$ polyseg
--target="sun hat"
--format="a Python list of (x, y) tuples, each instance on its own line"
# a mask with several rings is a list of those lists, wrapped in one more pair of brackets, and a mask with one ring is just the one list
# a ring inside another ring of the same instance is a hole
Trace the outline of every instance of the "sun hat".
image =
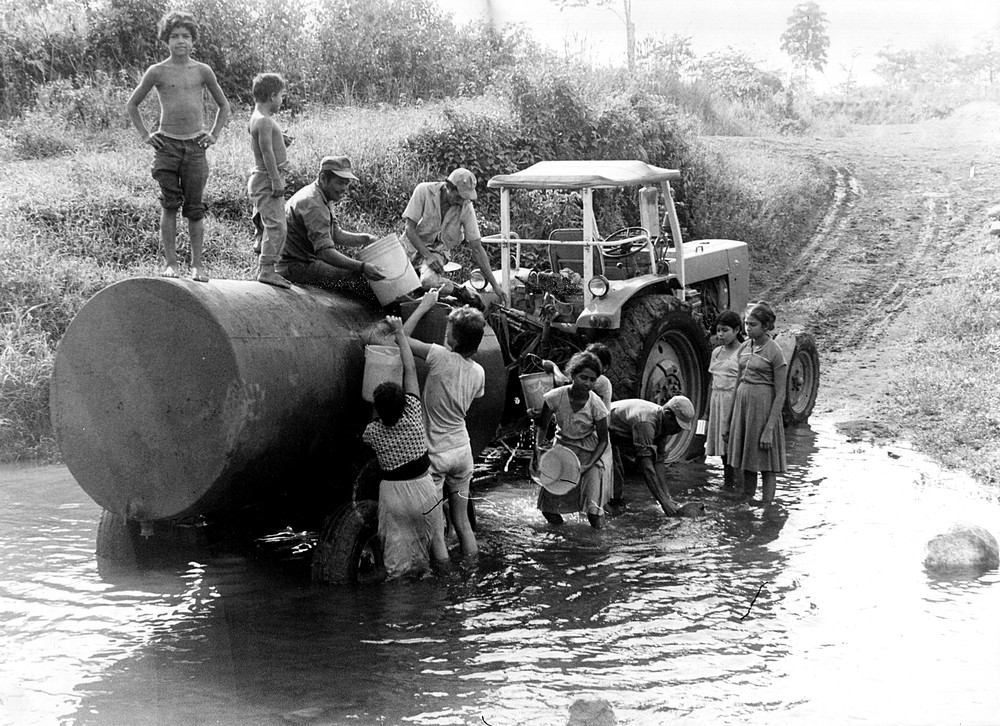
[(557, 444), (543, 454), (539, 460), (539, 482), (542, 487), (553, 494), (559, 495), (567, 493), (579, 483), (581, 468), (579, 460), (574, 452), (567, 448)]
[(358, 180), (358, 177), (353, 174), (351, 160), (345, 156), (327, 156), (322, 159), (320, 167), (320, 171), (329, 171), (343, 178)]
[(476, 189), (477, 181), (475, 175), (466, 168), (457, 168), (448, 175), (447, 180), (456, 187), (460, 196), (466, 200), (477, 200), (477, 195)]
[(691, 428), (691, 424), (695, 417), (695, 411), (692, 403), (687, 397), (681, 396), (674, 396), (664, 404), (664, 408), (670, 410), (674, 415), (676, 421), (682, 429), (687, 430)]

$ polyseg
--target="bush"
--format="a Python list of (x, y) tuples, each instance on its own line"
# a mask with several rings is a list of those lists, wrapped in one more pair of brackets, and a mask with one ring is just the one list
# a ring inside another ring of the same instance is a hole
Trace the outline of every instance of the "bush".
[(17, 126), (9, 132), (9, 148), (14, 159), (45, 159), (72, 153), (75, 149), (76, 145), (65, 124), (39, 114), (31, 113), (25, 118), (24, 123)]
[[(74, 83), (66, 79), (59, 79), (38, 86), (34, 116), (47, 118), (81, 130), (99, 130), (125, 127), (128, 122), (124, 109), (129, 95), (120, 84), (112, 83), (112, 77), (102, 71), (98, 71), (89, 77), (77, 77)], [(123, 75), (119, 79), (127, 84), (128, 78)]]
[[(536, 119), (546, 118), (557, 130), (538, 128), (538, 135), (557, 140), (569, 123), (587, 123), (589, 147), (580, 147), (579, 157), (638, 157), (657, 165), (683, 169), (683, 183), (674, 186), (687, 237), (733, 237), (749, 241), (756, 265), (761, 250), (777, 253), (787, 241), (809, 236), (809, 214), (826, 208), (813, 167), (778, 161), (771, 150), (748, 139), (716, 139), (717, 149), (695, 143), (672, 103), (643, 91), (611, 93), (592, 80), (571, 83), (565, 78), (548, 85), (542, 73), (523, 88), (536, 100), (553, 98), (578, 115), (568, 121), (540, 105), (522, 116), (515, 102), (491, 97), (417, 107), (316, 109), (287, 121), (295, 141), (289, 150), (289, 193), (314, 180), (319, 159), (330, 153), (350, 155), (360, 180), (338, 212), (345, 228), (380, 234), (401, 229), (400, 216), (416, 183), (444, 177), (455, 165), (465, 165), (479, 175), (481, 195), (477, 207), (484, 234), (497, 232), (499, 195), (485, 192), (487, 178), (525, 166), (535, 160), (525, 150)], [(0, 333), (9, 343), (5, 357), (4, 408), (0, 408), (0, 445), (8, 456), (42, 452), (51, 438), (45, 412), (45, 386), (55, 346), (75, 313), (93, 293), (121, 278), (156, 274), (160, 262), (158, 190), (148, 171), (152, 152), (118, 129), (104, 130), (107, 140), (118, 139), (113, 153), (102, 153), (86, 140), (87, 133), (64, 124), (61, 138), (79, 148), (70, 159), (14, 163), (4, 172), (18, 183), (0, 187), (0, 203), (8, 212), (0, 220)], [(257, 258), (250, 253), (251, 226), (244, 182), (251, 157), (245, 132), (246, 114), (240, 110), (211, 152), (204, 259), (213, 278), (251, 279)], [(575, 193), (536, 192), (512, 194), (512, 208), (522, 237), (545, 238), (553, 228), (581, 225), (581, 204)], [(599, 227), (606, 234), (637, 216), (634, 195), (602, 190), (594, 195)], [(180, 221), (178, 241), (183, 261), (188, 226)]]

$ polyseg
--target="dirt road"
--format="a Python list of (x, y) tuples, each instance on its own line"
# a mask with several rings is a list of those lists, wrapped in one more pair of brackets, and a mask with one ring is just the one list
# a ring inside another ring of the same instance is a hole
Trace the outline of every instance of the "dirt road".
[(881, 440), (907, 434), (906, 422), (880, 420), (880, 400), (912, 356), (919, 354), (914, 335), (921, 327), (921, 299), (938, 286), (972, 274), (985, 255), (997, 255), (1000, 238), (990, 235), (985, 209), (1000, 203), (1000, 106), (991, 102), (964, 106), (948, 118), (909, 125), (855, 127), (844, 138), (817, 138), (788, 141), (789, 151), (812, 153), (829, 165), (836, 178), (836, 192), (819, 230), (762, 297), (774, 302), (784, 323), (792, 321), (814, 331), (820, 349), (822, 372), (816, 413), (831, 413), (846, 434)]

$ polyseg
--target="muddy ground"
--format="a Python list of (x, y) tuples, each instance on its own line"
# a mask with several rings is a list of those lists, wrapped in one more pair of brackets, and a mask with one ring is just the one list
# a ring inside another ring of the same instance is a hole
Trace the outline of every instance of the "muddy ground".
[(910, 356), (920, 354), (913, 333), (921, 328), (921, 300), (936, 287), (971, 274), (984, 255), (997, 255), (1000, 238), (990, 235), (986, 209), (1000, 203), (1000, 106), (986, 102), (967, 105), (948, 118), (915, 124), (855, 127), (843, 138), (817, 137), (776, 142), (787, 153), (808, 155), (823, 161), (836, 177), (836, 193), (819, 228), (761, 297), (774, 302), (781, 322), (799, 324), (815, 333), (821, 357), (821, 380), (816, 412), (831, 414), (847, 436), (883, 441), (908, 435), (908, 422), (888, 420), (879, 403)]

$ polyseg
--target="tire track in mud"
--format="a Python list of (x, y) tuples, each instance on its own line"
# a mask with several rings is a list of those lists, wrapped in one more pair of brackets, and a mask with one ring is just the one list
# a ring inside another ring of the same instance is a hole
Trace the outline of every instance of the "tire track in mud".
[(942, 205), (946, 219), (952, 216), (952, 201), (950, 195), (924, 193), (924, 212), (915, 246), (904, 243), (894, 246), (894, 253), (880, 260), (870, 277), (870, 284), (866, 285), (866, 302), (858, 314), (851, 316), (849, 324), (841, 329), (839, 336), (841, 346), (850, 347), (879, 339), (920, 290), (934, 281), (928, 279), (929, 271), (936, 268), (931, 263), (941, 237)]
[(789, 264), (786, 271), (776, 283), (762, 292), (760, 297), (778, 304), (800, 296), (806, 287), (816, 279), (822, 269), (827, 269), (833, 264), (834, 254), (837, 250), (836, 240), (846, 235), (851, 210), (863, 194), (863, 190), (857, 178), (844, 166), (831, 165), (831, 171), (834, 176), (834, 187), (830, 205), (808, 243), (801, 249), (794, 261)]
[(858, 178), (843, 163), (829, 163), (835, 180), (827, 211), (808, 242), (775, 283), (760, 295), (782, 308), (781, 315), (785, 324), (810, 330), (832, 350), (858, 347), (878, 339), (921, 290), (934, 282), (935, 259), (941, 243), (943, 225), (954, 216), (952, 194), (924, 192), (919, 210), (912, 210), (910, 217), (921, 221), (916, 236), (894, 228), (895, 220), (889, 216), (872, 225), (872, 218), (883, 216), (881, 200), (870, 196)]

